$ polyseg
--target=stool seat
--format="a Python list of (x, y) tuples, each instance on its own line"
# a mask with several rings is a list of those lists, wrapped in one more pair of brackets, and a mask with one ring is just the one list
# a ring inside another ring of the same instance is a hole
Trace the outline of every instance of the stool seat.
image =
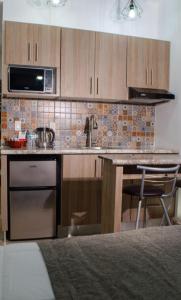
[(177, 180), (176, 183), (176, 187), (181, 188), (181, 180)]
[[(168, 225), (171, 225), (171, 223), (168, 212), (168, 206), (166, 206), (165, 201), (166, 198), (173, 198), (175, 192), (175, 188), (177, 176), (178, 172), (180, 168), (180, 164), (175, 166), (166, 168), (160, 167), (141, 166), (137, 166), (137, 170), (138, 169), (142, 171), (142, 178), (140, 184), (136, 184), (130, 185), (124, 188), (123, 189), (123, 193), (133, 196), (137, 196), (139, 198), (137, 215), (136, 222), (136, 230), (139, 226), (140, 215), (141, 213), (142, 201), (144, 201), (144, 222), (146, 225), (146, 212), (147, 198), (151, 197), (155, 197), (159, 198), (161, 204), (163, 209), (164, 214), (162, 219), (166, 218)], [(161, 174), (163, 175), (155, 180), (154, 177), (157, 178), (156, 174)], [(170, 191), (164, 188), (169, 184)], [(167, 175), (170, 174), (170, 176)]]
[[(164, 190), (158, 187), (149, 185), (145, 185), (144, 190), (144, 196), (147, 197), (160, 197), (164, 194)], [(139, 185), (133, 184), (135, 185), (130, 185), (124, 188), (123, 191), (125, 193), (129, 195), (136, 196), (140, 197), (140, 185)]]

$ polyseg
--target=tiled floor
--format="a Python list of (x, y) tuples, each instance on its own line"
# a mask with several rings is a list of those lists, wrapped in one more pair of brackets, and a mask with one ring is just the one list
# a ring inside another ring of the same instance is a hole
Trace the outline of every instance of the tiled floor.
[[(74, 226), (74, 228), (68, 227), (61, 228), (59, 231), (59, 236), (60, 238), (64, 238), (72, 235), (73, 236), (81, 235), (81, 236), (85, 235), (100, 234), (101, 230), (101, 228), (100, 224), (95, 224), (97, 225), (93, 225), (85, 226), (87, 225), (78, 226)], [(123, 223), (122, 222), (121, 231), (134, 230), (135, 228), (135, 223), (131, 222), (127, 223)], [(147, 222), (147, 227), (156, 226), (160, 226), (161, 220), (162, 219), (152, 219)], [(141, 223), (140, 222), (140, 228), (144, 226)]]
[[(64, 238), (72, 236), (78, 236), (78, 235), (82, 236), (87, 235), (100, 234), (101, 230), (100, 224), (97, 224), (93, 225), (85, 226), (87, 225), (77, 226), (73, 227), (75, 228), (68, 227), (64, 227), (59, 230), (59, 238)], [(131, 223), (122, 223), (121, 231), (135, 230), (135, 223)], [(158, 226), (160, 226), (161, 219), (152, 219), (147, 222), (147, 227)], [(2, 244), (3, 236), (1, 231), (0, 234), (0, 245)], [(141, 225), (140, 223), (140, 228), (143, 227), (142, 223)]]

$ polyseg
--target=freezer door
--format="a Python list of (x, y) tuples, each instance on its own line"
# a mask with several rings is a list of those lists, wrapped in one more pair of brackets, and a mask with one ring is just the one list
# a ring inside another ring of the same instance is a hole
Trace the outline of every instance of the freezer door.
[(28, 187), (49, 186), (56, 186), (56, 160), (51, 160), (53, 161), (10, 161), (10, 176), (9, 181), (10, 179), (9, 186), (12, 187)]
[(10, 192), (10, 240), (27, 239), (33, 239), (42, 238), (55, 237), (56, 233), (56, 190), (44, 190), (40, 191), (14, 191)]

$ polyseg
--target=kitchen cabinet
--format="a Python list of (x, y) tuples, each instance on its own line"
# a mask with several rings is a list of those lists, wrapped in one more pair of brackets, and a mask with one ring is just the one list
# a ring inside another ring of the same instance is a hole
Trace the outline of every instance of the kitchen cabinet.
[(33, 49), (32, 50), (33, 45), (32, 40), (33, 42), (33, 29), (34, 25), (32, 24), (20, 23), (15, 22), (11, 22), (7, 21), (9, 22), (5, 22), (5, 64), (30, 65), (33, 63), (32, 53)]
[(8, 64), (31, 66), (50, 67), (56, 68), (56, 93), (50, 96), (46, 95), (22, 93), (20, 97), (29, 98), (54, 98), (60, 96), (64, 99), (77, 99), (103, 101), (113, 102), (128, 99), (128, 87), (136, 87), (169, 90), (169, 69), (170, 43), (151, 39), (123, 36), (115, 34), (95, 32), (84, 30), (60, 28), (52, 26), (31, 24), (5, 21), (5, 42), (3, 46), (3, 75), (2, 88), (4, 96), (18, 97), (20, 94), (8, 93)]
[(95, 224), (100, 223), (101, 195), (101, 161), (99, 160), (97, 155), (63, 155), (63, 167), (62, 190), (62, 206), (61, 210), (62, 214), (61, 218), (62, 222), (62, 226), (69, 226), (71, 223), (71, 218), (74, 213), (86, 212), (86, 217), (82, 224)]
[(62, 29), (61, 58), (61, 97), (74, 97), (80, 98), (84, 97), (88, 98), (92, 98), (94, 94), (94, 57), (95, 37), (95, 33), (90, 31), (69, 29)]
[(39, 25), (23, 23), (13, 22), (5, 22), (5, 64), (28, 65), (32, 65), (52, 67), (60, 67), (60, 28), (52, 26)]
[(95, 64), (95, 99), (123, 100), (127, 99), (126, 72), (126, 61), (127, 37), (113, 34), (101, 33), (96, 33), (96, 41)]
[(60, 65), (60, 28), (52, 26), (38, 25), (34, 25), (34, 30), (33, 34), (34, 40), (34, 51), (35, 49), (34, 58), (34, 64), (38, 66), (58, 67), (59, 69)]
[(151, 87), (157, 89), (169, 90), (169, 80), (170, 50), (170, 43), (166, 41), (152, 40), (150, 40), (150, 47), (151, 53), (150, 57), (151, 65)]
[(160, 89), (169, 90), (169, 67), (170, 47), (170, 43), (165, 41), (161, 41), (143, 38), (129, 37), (128, 40), (127, 68), (127, 83), (128, 87), (136, 87), (145, 88)]
[[(57, 98), (60, 94), (60, 43), (61, 31), (59, 27), (41, 25), (22, 23), (15, 22), (11, 22), (7, 21), (5, 24), (5, 42), (3, 45), (4, 58), (3, 59), (3, 71), (2, 92), (5, 97), (12, 97), (36, 99), (51, 99)], [(9, 64), (15, 65), (49, 67), (56, 68), (55, 72), (56, 76), (55, 81), (55, 93), (50, 95), (51, 94), (30, 93), (26, 92), (21, 93), (15, 92), (9, 92), (8, 85), (8, 68)]]
[(100, 99), (117, 100), (127, 100), (126, 74), (126, 56), (127, 38), (122, 36), (104, 33), (99, 33), (81, 30), (66, 29), (62, 29), (61, 56), (61, 97), (67, 97)]

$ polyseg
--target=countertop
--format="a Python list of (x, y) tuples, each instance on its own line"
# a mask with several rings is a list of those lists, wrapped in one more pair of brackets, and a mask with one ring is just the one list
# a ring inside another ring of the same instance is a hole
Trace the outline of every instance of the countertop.
[[(177, 150), (159, 149), (154, 149), (156, 148), (150, 149), (122, 149), (114, 147), (110, 148), (106, 148), (96, 149), (83, 147), (81, 148), (66, 148), (56, 147), (52, 149), (47, 149), (33, 148), (29, 149), (23, 148), (19, 149), (15, 149), (8, 147), (1, 147), (1, 155), (8, 155), (37, 154), (37, 155), (44, 154), (50, 154), (54, 155), (59, 154), (107, 154), (179, 154)], [(116, 162), (120, 159), (117, 157), (113, 158)], [(126, 155), (125, 158), (122, 158), (122, 162), (123, 161), (127, 158), (128, 161), (128, 156)]]
[(173, 164), (181, 164), (181, 155), (172, 153), (171, 155), (170, 153), (166, 154), (161, 153), (159, 154), (132, 154), (124, 155), (126, 154), (118, 155), (120, 154), (112, 155), (99, 155), (100, 158), (105, 159), (111, 161), (113, 165), (139, 165), (137, 164), (141, 165), (141, 164), (145, 165), (156, 164), (154, 165), (160, 164), (158, 165), (163, 165), (168, 164), (166, 165)]

